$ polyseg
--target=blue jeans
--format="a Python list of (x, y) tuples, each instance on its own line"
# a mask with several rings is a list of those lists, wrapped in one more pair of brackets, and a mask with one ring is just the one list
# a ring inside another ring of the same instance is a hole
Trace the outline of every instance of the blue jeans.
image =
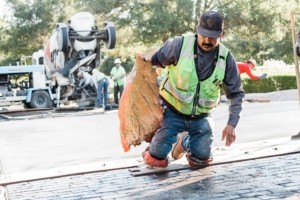
[(200, 118), (192, 119), (181, 115), (176, 113), (169, 108), (166, 108), (163, 115), (163, 119), (161, 123), (161, 127), (155, 134), (151, 142), (149, 151), (152, 156), (158, 159), (165, 159), (168, 155), (172, 149), (172, 145), (177, 141), (178, 134), (184, 131), (188, 131), (188, 133), (183, 139), (183, 146), (186, 152), (190, 153), (192, 157), (195, 157), (201, 160), (206, 160), (212, 157), (212, 147), (214, 132), (213, 128), (214, 124), (213, 120), (211, 116), (205, 116)]
[(108, 101), (108, 91), (109, 81), (105, 78), (104, 78), (97, 82), (98, 89), (97, 92), (97, 99), (96, 106), (98, 107), (102, 107), (103, 103), (103, 98), (104, 100), (104, 109), (107, 105)]
[[(119, 98), (120, 97), (121, 98), (123, 92), (124, 86), (125, 85), (115, 85), (114, 88), (114, 102), (115, 104), (119, 104)], [(118, 93), (119, 95), (119, 96), (118, 98)]]

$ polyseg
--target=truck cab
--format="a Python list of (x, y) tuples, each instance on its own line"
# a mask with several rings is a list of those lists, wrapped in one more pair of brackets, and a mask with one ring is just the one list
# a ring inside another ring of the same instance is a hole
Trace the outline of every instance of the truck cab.
[(8, 66), (0, 67), (0, 106), (8, 106), (13, 104), (16, 102), (22, 102), (26, 108), (48, 108), (53, 106), (55, 97), (52, 92), (47, 82), (45, 74), (45, 69), (43, 65), (22, 65), (20, 66)]
[(42, 49), (38, 50), (39, 51), (33, 53), (32, 56), (32, 65), (43, 65), (44, 63), (44, 51)]

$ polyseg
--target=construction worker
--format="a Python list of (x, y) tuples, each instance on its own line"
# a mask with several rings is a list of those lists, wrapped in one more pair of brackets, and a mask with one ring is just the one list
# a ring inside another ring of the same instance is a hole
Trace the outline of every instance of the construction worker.
[(126, 74), (126, 73), (125, 69), (121, 66), (121, 60), (118, 58), (117, 57), (114, 61), (115, 66), (112, 69), (110, 73), (112, 80), (113, 78), (114, 84), (114, 103), (117, 104), (119, 103), (119, 99), (121, 96), (123, 92), (124, 86), (124, 78)]
[(296, 53), (300, 58), (300, 28), (299, 31), (297, 35), (295, 47)]
[(186, 152), (186, 157), (191, 167), (195, 167), (211, 163), (213, 156), (212, 151), (212, 147), (214, 135), (214, 127), (211, 112), (218, 104), (220, 100), (220, 90), (223, 86), (226, 96), (230, 100), (229, 119), (222, 133), (222, 140), (225, 140), (225, 145), (229, 146), (234, 142), (236, 137), (235, 130), (240, 118), (240, 113), (242, 109), (242, 104), (245, 93), (242, 87), (240, 76), (234, 58), (227, 48), (220, 43), (220, 39), (224, 36), (224, 19), (217, 11), (209, 11), (202, 14), (198, 21), (197, 30), (197, 34), (190, 34), (170, 39), (153, 55), (148, 57), (144, 55), (144, 59), (149, 62), (154, 66), (165, 68), (164, 67), (168, 66), (168, 72), (164, 80), (163, 84), (160, 84), (159, 95), (163, 103), (163, 120), (160, 122), (161, 126), (156, 132), (149, 146), (142, 154), (145, 164), (156, 167), (168, 167), (168, 160), (167, 156), (171, 152), (173, 144), (176, 143), (172, 152), (172, 157), (179, 160)]
[[(88, 73), (84, 71), (79, 71), (77, 75), (80, 80), (80, 81), (78, 86), (83, 89), (84, 92), (86, 92), (85, 88), (89, 87), (94, 89), (97, 93), (97, 85), (96, 81), (94, 77)], [(90, 95), (89, 93), (88, 95)]]
[(240, 74), (245, 73), (248, 75), (251, 80), (259, 80), (263, 79), (267, 77), (267, 74), (265, 73), (259, 76), (257, 76), (253, 74), (252, 75), (252, 71), (256, 66), (256, 61), (254, 59), (250, 59), (245, 62), (237, 62), (237, 64)]
[(107, 106), (108, 102), (108, 91), (109, 81), (105, 74), (101, 72), (97, 69), (93, 69), (92, 71), (92, 75), (96, 81), (97, 83), (97, 96), (96, 107), (100, 108), (103, 107), (103, 101), (104, 103), (104, 110)]

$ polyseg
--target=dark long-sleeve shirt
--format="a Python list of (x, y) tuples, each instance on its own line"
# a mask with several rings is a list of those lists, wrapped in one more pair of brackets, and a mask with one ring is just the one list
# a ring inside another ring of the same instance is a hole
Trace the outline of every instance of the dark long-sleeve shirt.
[[(225, 76), (223, 82), (223, 87), (227, 98), (230, 100), (228, 124), (236, 127), (240, 118), (240, 114), (242, 110), (242, 104), (245, 93), (242, 86), (240, 77), (236, 62), (230, 51), (227, 57), (226, 64)], [(176, 65), (179, 59), (182, 45), (183, 41), (183, 37), (181, 35), (180, 37), (176, 37), (165, 42), (165, 43), (152, 57), (151, 61), (152, 65), (160, 67), (165, 67), (171, 64)], [(204, 80), (210, 76), (213, 72), (217, 54), (218, 52), (218, 48), (212, 52), (208, 52), (202, 51), (197, 44), (197, 64), (196, 62), (197, 73), (199, 80)]]

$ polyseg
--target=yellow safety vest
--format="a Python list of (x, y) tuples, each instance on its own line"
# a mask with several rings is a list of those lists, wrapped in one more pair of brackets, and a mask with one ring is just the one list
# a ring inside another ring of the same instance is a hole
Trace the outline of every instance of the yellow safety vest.
[(167, 75), (160, 85), (160, 95), (165, 101), (179, 112), (185, 115), (198, 115), (209, 112), (213, 108), (217, 106), (220, 100), (220, 93), (221, 85), (225, 76), (226, 61), (229, 50), (221, 44), (219, 44), (219, 49), (217, 61), (215, 68), (211, 76), (204, 81), (200, 81), (197, 76), (194, 53), (194, 47), (196, 40), (195, 35), (184, 35), (180, 57), (176, 66), (172, 65), (169, 66)]

